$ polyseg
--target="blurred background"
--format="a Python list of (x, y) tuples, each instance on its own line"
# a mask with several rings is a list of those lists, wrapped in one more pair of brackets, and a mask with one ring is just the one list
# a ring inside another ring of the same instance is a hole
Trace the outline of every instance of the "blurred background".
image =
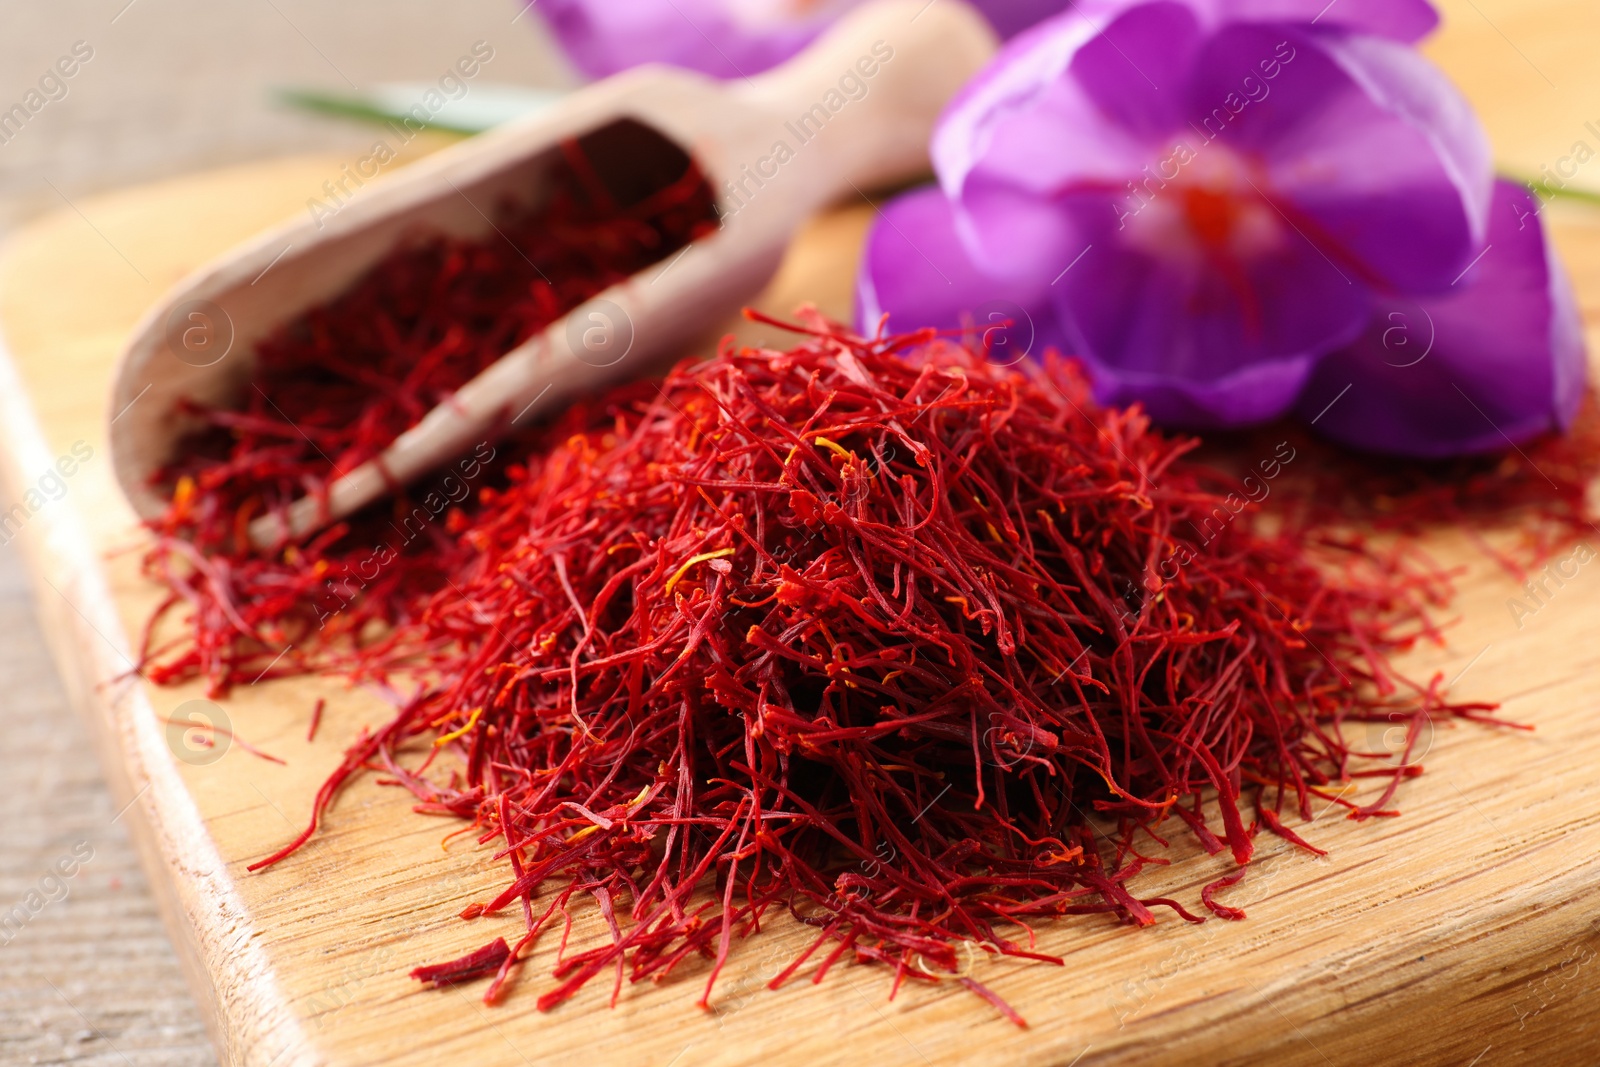
[(365, 150), (373, 141), (370, 126), (321, 118), (274, 103), (274, 90), (293, 86), (348, 93), (384, 82), (432, 82), (480, 39), (495, 49), (477, 82), (538, 86), (566, 86), (576, 79), (518, 0), (344, 0), (337, 3), (284, 0), (5, 0), (0, 49), (0, 112), (17, 102), (80, 40), (94, 53), (66, 83), (67, 95), (51, 101), (0, 149), (0, 223), (8, 225), (62, 205), (62, 198), (214, 166), (299, 152)]
[[(0, 126), (0, 234), (99, 191), (233, 163), (319, 150), (354, 158), (373, 145), (374, 126), (287, 108), (274, 97), (285, 86), (348, 94), (386, 82), (432, 82), (481, 40), (494, 50), (474, 85), (569, 86), (576, 77), (515, 0), (5, 0), (0, 45), (0, 113), (22, 100), (63, 57), (90, 54), (19, 130)], [(94, 851), (63, 902), (45, 909), (10, 941), (0, 935), (0, 1064), (101, 1064), (128, 1067), (197, 1067), (217, 1062), (80, 721), (68, 704), (35, 622), (32, 600), (16, 545), (0, 545), (0, 764), (9, 770), (0, 795), (0, 902), (21, 900), (53, 860), (85, 841)]]

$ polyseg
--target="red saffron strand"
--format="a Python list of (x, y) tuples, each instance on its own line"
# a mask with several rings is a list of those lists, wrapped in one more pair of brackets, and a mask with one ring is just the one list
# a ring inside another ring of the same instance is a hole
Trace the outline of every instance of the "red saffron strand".
[[(229, 739), (230, 744), (236, 744), (244, 751), (262, 760), (281, 765), (287, 765), (287, 761), (264, 751), (247, 742), (235, 732), (226, 727), (167, 716), (162, 719), (167, 725), (203, 731), (207, 734), (220, 734)], [(215, 743), (208, 735), (203, 743), (207, 747), (214, 747)]]
[(1241, 909), (1230, 907), (1217, 902), (1214, 898), (1217, 891), (1237, 884), (1245, 878), (1248, 867), (1214, 881), (1204, 886), (1201, 891), (1201, 899), (1205, 907), (1220, 917), (1231, 921), (1243, 921), (1247, 914)]
[(1020, 1028), (1027, 1028), (1027, 1021), (1004, 1000), (988, 988), (970, 977), (961, 977), (959, 983), (991, 1004), (1010, 1021)]
[(440, 964), (417, 967), (410, 972), (410, 977), (436, 988), (442, 988), (497, 973), (511, 957), (511, 950), (504, 938), (496, 938), (494, 941), (457, 959)]

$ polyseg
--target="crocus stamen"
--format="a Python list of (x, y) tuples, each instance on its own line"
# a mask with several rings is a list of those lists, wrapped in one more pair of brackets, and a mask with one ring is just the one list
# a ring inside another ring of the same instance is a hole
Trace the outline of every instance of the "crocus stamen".
[(1205, 187), (1189, 187), (1182, 190), (1184, 211), (1191, 229), (1203, 245), (1218, 251), (1226, 250), (1240, 214), (1240, 205), (1231, 195)]

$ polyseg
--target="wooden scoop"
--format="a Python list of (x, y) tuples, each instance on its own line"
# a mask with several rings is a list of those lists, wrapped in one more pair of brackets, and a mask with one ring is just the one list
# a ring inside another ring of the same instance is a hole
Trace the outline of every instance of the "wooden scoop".
[(719, 198), (724, 223), (715, 233), (585, 303), (494, 363), (399, 438), (376, 460), (340, 474), (324, 502), (310, 496), (251, 524), (251, 540), (266, 548), (340, 518), (564, 399), (677, 355), (757, 294), (771, 277), (794, 230), (823, 204), (868, 188), (908, 180), (927, 169), (927, 144), (940, 109), (991, 56), (996, 42), (985, 20), (960, 0), (884, 0), (853, 12), (797, 59), (761, 76), (723, 83), (670, 68), (642, 68), (587, 87), (545, 111), (449, 148), (356, 192), (334, 215), (284, 224), (184, 280), (144, 317), (121, 356), (113, 389), (110, 435), (114, 467), (123, 491), (142, 518), (158, 517), (168, 504), (152, 481), (197, 423), (177, 406), (184, 397), (205, 406), (231, 406), (249, 386), (256, 343), (280, 324), (336, 296), (410, 234), (420, 230), (475, 237), (490, 231), (490, 215), (505, 202), (534, 203), (563, 140), (577, 138), (608, 185), (627, 187), (687, 152), (705, 172)]

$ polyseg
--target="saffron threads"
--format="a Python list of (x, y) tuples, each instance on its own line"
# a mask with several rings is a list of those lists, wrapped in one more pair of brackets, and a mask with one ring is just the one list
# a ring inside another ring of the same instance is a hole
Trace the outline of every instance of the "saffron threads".
[(154, 527), (158, 541), (145, 560), (145, 571), (173, 591), (154, 621), (181, 605), (193, 612), (193, 639), (169, 659), (145, 637), (150, 677), (161, 683), (199, 676), (210, 678), (213, 696), (268, 669), (268, 678), (305, 671), (330, 632), (359, 642), (376, 627), (404, 624), (415, 590), (438, 588), (454, 570), (450, 513), (471, 494), (496, 448), (490, 443), (406, 493), (266, 560), (243, 550), (250, 520), (281, 511), (300, 495), (324, 493), (330, 480), (372, 458), (480, 371), (574, 307), (716, 228), (715, 194), (688, 156), (663, 161), (657, 149), (651, 166), (682, 170), (651, 191), (629, 190), (629, 200), (606, 186), (575, 140), (543, 178), (548, 196), (533, 208), (507, 209), (481, 239), (418, 236), (379, 262), (338, 298), (293, 320), (258, 346), (255, 371), (238, 411), (184, 406), (200, 427), (161, 478), (175, 487), (173, 507)]
[(326, 703), (325, 699), (319, 698), (315, 704), (309, 721), (306, 738), (308, 743), (313, 742), (322, 718)]
[[(1520, 582), (1560, 552), (1587, 536), (1600, 540), (1590, 488), (1600, 476), (1600, 405), (1591, 391), (1569, 430), (1500, 454), (1428, 461), (1360, 454), (1320, 441), (1299, 428), (1286, 426), (1206, 443), (1205, 458), (1220, 465), (1239, 466), (1238, 458), (1269, 454), (1273, 443), (1286, 436), (1303, 458), (1288, 469), (1280, 485), (1273, 487), (1270, 509), (1283, 519), (1310, 529), (1398, 535), (1412, 540), (1427, 531), (1448, 528), (1466, 531), (1486, 554)], [(1516, 537), (1487, 540), (1484, 534), (1513, 531)]]
[[(1449, 596), (1449, 577), (1398, 554), (1245, 513), (1204, 539), (1198, 532), (1233, 490), (1228, 477), (1185, 457), (1197, 443), (1157, 434), (1138, 411), (1097, 411), (1072, 364), (1006, 368), (932, 334), (862, 341), (813, 316), (792, 351), (734, 348), (576, 406), (555, 423), (513, 443), (436, 538), (437, 593), (396, 588), (389, 632), (350, 661), (349, 673), (381, 681), (409, 670), (425, 684), (384, 726), (358, 739), (318, 793), (305, 832), (251, 869), (278, 863), (310, 839), (342, 787), (370, 767), (415, 794), (417, 811), (466, 819), (508, 869), (501, 892), (464, 910), (464, 920), (519, 909), (526, 933), (502, 956), (496, 945), (417, 976), (490, 973), (486, 1001), (500, 997), (532, 944), (587, 897), (608, 926), (608, 944), (559, 956), (538, 1008), (550, 1009), (609, 971), (613, 1003), (624, 981), (660, 980), (699, 958), (706, 1006), (733, 944), (787, 913), (815, 935), (774, 987), (814, 962), (818, 982), (840, 959), (888, 964), (895, 982), (956, 980), (1021, 1025), (1022, 1018), (967, 974), (973, 950), (1061, 964), (1034, 949), (1032, 923), (1087, 913), (1148, 927), (1160, 908), (1197, 923), (1180, 901), (1139, 895), (1138, 882), (1174, 826), (1238, 867), (1199, 894), (1204, 911), (1239, 918), (1217, 895), (1244, 875), (1260, 828), (1315, 852), (1285, 821), (1336, 804), (1358, 819), (1387, 815), (1399, 782), (1420, 772), (1411, 747), (1432, 718), (1488, 719), (1489, 705), (1456, 703), (1395, 673), (1389, 657), (1436, 633), (1429, 613)], [(180, 648), (175, 660), (225, 686), (238, 674), (242, 647), (300, 604), (247, 591), (231, 576), (256, 567), (261, 588), (294, 563), (250, 557), (241, 542), (216, 537), (186, 558), (212, 575), (174, 590), (205, 619), (237, 613), (244, 625), (195, 629), (206, 655)], [(1398, 760), (1351, 745), (1344, 727), (1361, 722), (1407, 723), (1408, 743)], [(1384, 788), (1365, 803), (1347, 796), (1346, 784), (1370, 776)], [(217, 526), (227, 513), (194, 498), (177, 505)]]
[(441, 988), (497, 973), (510, 957), (510, 949), (504, 938), (499, 938), (475, 951), (455, 960), (435, 965), (417, 967), (410, 972), (411, 977), (437, 988)]
[(197, 735), (188, 738), (187, 742), (205, 748), (216, 748), (216, 741), (213, 735), (219, 734), (228, 740), (230, 745), (237, 745), (240, 749), (261, 760), (280, 765), (286, 765), (287, 761), (264, 751), (251, 744), (227, 727), (203, 721), (197, 721), (186, 715), (182, 717), (165, 716), (162, 720), (168, 727), (176, 727), (184, 731), (195, 730)]

